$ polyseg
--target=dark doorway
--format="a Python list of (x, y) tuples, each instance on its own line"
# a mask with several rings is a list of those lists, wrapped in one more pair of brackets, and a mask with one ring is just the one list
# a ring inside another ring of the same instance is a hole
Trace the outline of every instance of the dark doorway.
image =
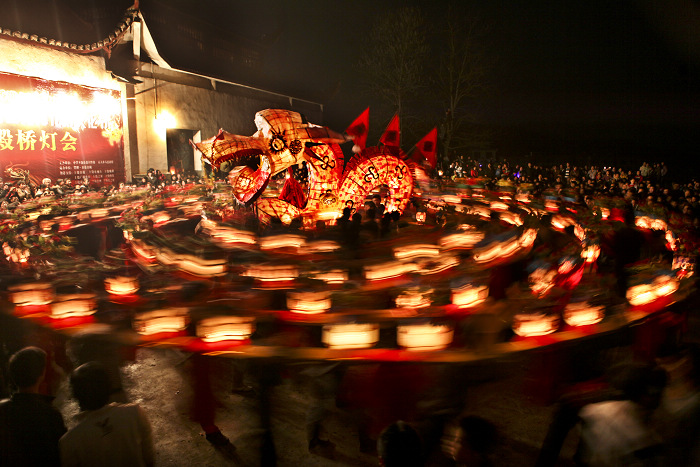
[(168, 170), (172, 173), (174, 168), (174, 173), (187, 174), (194, 173), (194, 154), (193, 149), (189, 143), (189, 140), (192, 139), (196, 131), (187, 129), (167, 129), (166, 136), (167, 154)]

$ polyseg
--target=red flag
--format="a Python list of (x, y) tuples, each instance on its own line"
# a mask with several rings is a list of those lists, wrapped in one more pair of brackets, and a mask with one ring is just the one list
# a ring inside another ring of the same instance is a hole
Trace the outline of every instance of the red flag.
[(355, 119), (345, 131), (345, 133), (352, 137), (355, 146), (358, 146), (360, 151), (365, 148), (369, 126), (369, 106)]
[(432, 169), (434, 169), (436, 165), (437, 143), (437, 129), (435, 126), (431, 131), (420, 140), (416, 145), (416, 150), (420, 152), (426, 159), (430, 164)]
[(392, 119), (386, 129), (384, 133), (380, 139), (380, 143), (384, 144), (386, 146), (400, 147), (400, 130), (399, 117), (397, 113)]

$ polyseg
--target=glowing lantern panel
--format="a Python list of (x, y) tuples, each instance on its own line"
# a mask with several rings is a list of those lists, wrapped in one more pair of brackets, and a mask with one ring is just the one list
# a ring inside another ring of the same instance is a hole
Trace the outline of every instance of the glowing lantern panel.
[(419, 351), (430, 351), (443, 350), (452, 343), (454, 331), (451, 326), (447, 325), (421, 324), (411, 324), (407, 325), (401, 325), (397, 327), (397, 341), (398, 345), (408, 350)]
[(325, 345), (332, 349), (354, 349), (369, 348), (376, 344), (379, 338), (379, 326), (375, 324), (358, 324), (353, 323), (349, 324), (342, 324), (328, 325), (323, 327), (322, 340)]

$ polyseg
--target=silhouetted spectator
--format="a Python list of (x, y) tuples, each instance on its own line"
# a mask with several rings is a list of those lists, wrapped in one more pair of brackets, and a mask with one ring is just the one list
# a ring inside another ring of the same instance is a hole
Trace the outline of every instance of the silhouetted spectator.
[(422, 439), (416, 429), (406, 422), (399, 420), (386, 427), (380, 434), (377, 443), (377, 451), (380, 465), (386, 467), (419, 467), (425, 465)]
[(36, 347), (26, 347), (13, 355), (9, 361), (9, 370), (10, 378), (17, 388), (17, 392), (8, 399), (0, 401), (0, 466), (60, 466), (59, 447), (59, 440), (66, 431), (62, 416), (58, 410), (51, 405), (51, 399), (39, 393), (39, 388), (44, 378), (47, 362), (47, 353)]

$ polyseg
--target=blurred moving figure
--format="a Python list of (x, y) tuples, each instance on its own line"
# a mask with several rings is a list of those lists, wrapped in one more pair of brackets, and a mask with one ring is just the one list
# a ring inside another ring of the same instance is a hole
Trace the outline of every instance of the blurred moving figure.
[(624, 399), (600, 402), (586, 405), (580, 410), (581, 434), (579, 453), (582, 464), (588, 466), (653, 466), (662, 465), (663, 453), (663, 440), (652, 425), (652, 416), (660, 404), (663, 390), (667, 382), (666, 372), (661, 368), (652, 365), (635, 363), (626, 365), (620, 369), (611, 383), (622, 392)]
[(81, 411), (77, 416), (78, 424), (67, 432), (60, 440), (61, 463), (64, 467), (75, 466), (110, 466), (119, 467), (124, 466), (145, 467), (154, 465), (154, 450), (150, 423), (144, 411), (137, 404), (128, 404), (108, 403), (110, 395), (110, 384), (108, 372), (98, 362), (88, 362), (75, 369), (70, 376), (70, 384), (73, 395), (78, 401)]
[(401, 420), (399, 420), (386, 427), (380, 434), (377, 443), (377, 449), (380, 465), (384, 467), (420, 467), (425, 465), (422, 439), (416, 430), (409, 424)]

